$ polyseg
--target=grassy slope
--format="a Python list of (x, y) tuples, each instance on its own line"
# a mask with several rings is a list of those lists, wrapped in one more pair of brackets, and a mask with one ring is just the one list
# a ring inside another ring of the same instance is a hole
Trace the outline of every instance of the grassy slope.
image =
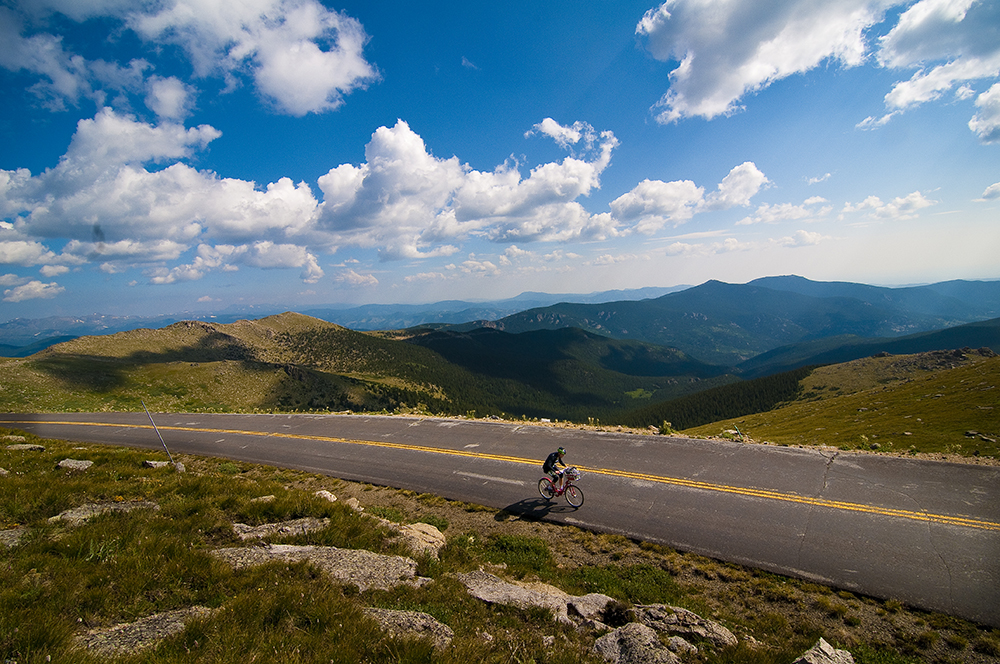
[[(30, 531), (14, 549), (5, 550), (0, 572), (0, 661), (94, 663), (106, 661), (73, 646), (73, 635), (89, 628), (106, 627), (159, 612), (197, 605), (220, 610), (147, 652), (115, 661), (140, 662), (429, 662), (601, 662), (591, 650), (595, 634), (555, 623), (547, 611), (488, 605), (470, 597), (453, 574), (485, 567), (506, 577), (548, 582), (573, 594), (603, 592), (625, 604), (663, 602), (688, 608), (725, 624), (741, 638), (741, 646), (716, 650), (699, 643), (701, 653), (688, 664), (787, 664), (822, 637), (852, 651), (858, 664), (899, 664), (959, 661), (986, 664), (1000, 656), (1000, 632), (944, 615), (910, 611), (894, 600), (882, 601), (608, 535), (523, 519), (505, 512), (298, 472), (184, 455), (187, 473), (140, 467), (143, 459), (163, 457), (159, 453), (24, 437), (15, 442), (42, 443), (44, 452), (25, 452), (6, 449), (16, 431), (0, 430), (0, 465), (11, 473), (0, 484), (0, 529), (26, 525)], [(396, 521), (433, 523), (448, 537), (439, 559), (421, 558), (418, 573), (434, 580), (425, 586), (362, 592), (338, 585), (305, 564), (275, 563), (254, 569), (235, 570), (208, 555), (211, 548), (239, 545), (231, 523), (260, 524), (307, 516), (330, 518), (330, 527), (307, 535), (271, 539), (275, 542), (357, 548), (388, 554), (409, 554), (387, 530), (344, 505), (348, 497), (357, 497), (369, 512)], [(433, 653), (425, 642), (390, 638), (362, 613), (365, 606), (424, 611), (450, 626), (456, 634), (450, 649)], [(160, 509), (102, 515), (76, 528), (48, 519), (68, 508), (95, 501), (131, 502), (154, 501)], [(55, 463), (66, 457), (91, 459), (96, 464), (83, 473), (58, 470)], [(333, 490), (341, 499), (333, 504), (313, 495), (318, 488)], [(269, 494), (272, 502), (254, 501)]]
[(173, 411), (336, 410), (392, 411), (409, 408), (440, 414), (507, 414), (583, 421), (648, 400), (669, 398), (732, 379), (675, 351), (633, 342), (619, 342), (576, 331), (541, 332), (522, 337), (489, 331), (450, 336), (451, 345), (433, 343), (447, 334), (431, 333), (404, 341), (350, 330), (306, 316), (287, 314), (226, 325), (185, 321), (158, 330), (142, 329), (100, 337), (82, 337), (23, 359), (0, 359), (0, 368), (8, 378), (0, 386), (0, 407), (8, 411), (139, 410), (142, 400), (152, 409)]
[[(691, 435), (716, 435), (735, 426), (755, 440), (790, 445), (828, 445), (848, 449), (871, 449), (875, 444), (881, 451), (951, 453), (1000, 457), (1000, 449), (996, 441), (1000, 436), (1000, 357), (984, 357), (972, 352), (963, 360), (949, 351), (902, 356), (875, 357), (817, 369), (800, 382), (801, 392), (794, 401), (771, 411), (722, 421), (686, 430)], [(965, 435), (974, 430), (978, 435)]]

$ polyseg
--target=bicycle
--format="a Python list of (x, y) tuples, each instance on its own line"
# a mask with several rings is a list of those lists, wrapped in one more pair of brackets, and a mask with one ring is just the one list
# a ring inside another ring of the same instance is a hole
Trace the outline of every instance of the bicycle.
[(566, 482), (562, 489), (557, 489), (556, 484), (550, 477), (544, 477), (538, 481), (538, 489), (541, 496), (547, 500), (551, 500), (556, 497), (564, 495), (568, 503), (572, 506), (578, 508), (584, 503), (584, 495), (581, 489), (572, 482), (581, 479), (582, 473), (575, 467), (571, 466), (566, 468), (563, 472), (566, 478)]

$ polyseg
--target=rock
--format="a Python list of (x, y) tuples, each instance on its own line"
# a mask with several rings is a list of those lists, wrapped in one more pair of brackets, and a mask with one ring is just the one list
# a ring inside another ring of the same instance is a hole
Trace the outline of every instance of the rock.
[(364, 611), (377, 621), (381, 629), (395, 636), (411, 636), (430, 639), (435, 648), (443, 649), (449, 646), (454, 635), (453, 630), (428, 614), (420, 612), (372, 608), (368, 608)]
[(13, 444), (7, 446), (7, 449), (13, 451), (30, 451), (41, 452), (45, 450), (44, 446), (36, 444)]
[(695, 637), (702, 640), (706, 640), (718, 646), (735, 646), (738, 642), (737, 638), (728, 629), (721, 625), (680, 607), (673, 607), (660, 604), (635, 606), (634, 610), (638, 621), (654, 630), (674, 636)]
[(93, 465), (93, 461), (87, 460), (65, 459), (56, 464), (58, 468), (66, 470), (79, 471), (84, 471)]
[(195, 619), (209, 617), (214, 611), (205, 607), (196, 606), (190, 608), (155, 614), (131, 623), (117, 625), (110, 628), (90, 630), (85, 634), (77, 636), (76, 640), (79, 644), (103, 657), (121, 657), (155, 645), (161, 640), (184, 630), (188, 621)]
[(419, 586), (429, 581), (416, 576), (417, 562), (409, 558), (378, 554), (363, 550), (339, 549), (335, 547), (285, 545), (275, 544), (263, 546), (224, 548), (210, 552), (238, 569), (260, 565), (276, 560), (292, 563), (309, 562), (339, 582), (357, 586), (362, 592), (370, 588), (387, 589), (404, 584)]
[(680, 659), (662, 644), (654, 630), (644, 625), (637, 623), (630, 623), (599, 638), (595, 643), (594, 650), (608, 662), (615, 664), (680, 664)]
[(49, 522), (64, 521), (69, 522), (69, 525), (76, 526), (93, 517), (109, 512), (126, 512), (138, 509), (147, 509), (160, 510), (159, 504), (148, 501), (133, 501), (126, 502), (92, 503), (68, 510), (49, 518)]
[(511, 605), (521, 608), (534, 607), (546, 608), (552, 610), (556, 621), (574, 623), (572, 619), (597, 620), (606, 605), (614, 600), (608, 596), (594, 593), (583, 596), (572, 596), (550, 585), (541, 583), (527, 584), (517, 584), (506, 581), (482, 570), (478, 570), (467, 574), (459, 574), (458, 578), (466, 587), (470, 595), (487, 603)]
[[(0, 441), (1, 440), (12, 443), (25, 443), (27, 439), (23, 436), (10, 434), (0, 437)], [(7, 447), (10, 449), (10, 446)]]
[(334, 494), (326, 490), (318, 490), (314, 495), (318, 497), (326, 500), (330, 502), (336, 502), (337, 498)]
[(815, 646), (793, 662), (793, 664), (854, 664), (853, 656), (846, 650), (837, 650), (821, 637)]
[(144, 460), (141, 467), (148, 468), (154, 468), (156, 469), (168, 467), (170, 463), (166, 461)]
[(233, 529), (242, 540), (267, 538), (273, 535), (290, 536), (321, 530), (329, 525), (329, 519), (319, 519), (312, 516), (299, 519), (257, 526), (250, 526), (246, 524), (238, 523), (233, 523)]
[(361, 506), (359, 502), (356, 497), (350, 497), (346, 502), (347, 506), (357, 512), (363, 512), (365, 508)]
[(697, 654), (698, 649), (683, 638), (679, 636), (673, 636), (668, 639), (667, 647), (673, 652), (679, 654)]
[(18, 544), (20, 540), (27, 532), (27, 528), (23, 527), (19, 527), (17, 528), (4, 530), (0, 531), (0, 546), (7, 548), (12, 548)]
[(178, 473), (182, 473), (182, 474), (186, 472), (186, 469), (183, 463), (179, 462), (175, 462), (174, 465), (175, 471)]
[(0, 468), (0, 477), (5, 477), (9, 475), (9, 471), (1, 467)]
[(276, 501), (276, 495), (267, 495), (265, 496), (261, 496), (250, 500), (251, 503), (272, 503)]
[(426, 552), (436, 559), (440, 550), (446, 543), (444, 535), (433, 525), (420, 522), (400, 526), (392, 525), (397, 527), (400, 534), (408, 543), (411, 549), (417, 553)]

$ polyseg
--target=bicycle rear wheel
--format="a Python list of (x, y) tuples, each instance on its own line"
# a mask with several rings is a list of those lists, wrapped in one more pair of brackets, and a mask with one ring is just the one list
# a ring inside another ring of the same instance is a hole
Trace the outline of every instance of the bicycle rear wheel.
[(551, 481), (547, 478), (541, 478), (538, 483), (538, 490), (541, 496), (547, 500), (551, 500), (555, 494), (555, 490)]
[(584, 501), (584, 495), (581, 489), (574, 485), (571, 485), (566, 488), (565, 495), (567, 502), (574, 507), (581, 507)]

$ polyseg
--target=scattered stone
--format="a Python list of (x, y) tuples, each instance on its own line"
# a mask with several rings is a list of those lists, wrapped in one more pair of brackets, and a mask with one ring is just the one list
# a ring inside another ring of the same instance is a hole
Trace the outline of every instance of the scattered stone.
[(854, 664), (853, 656), (846, 650), (837, 650), (821, 637), (815, 646), (793, 662), (793, 664)]
[(121, 502), (91, 503), (67, 510), (49, 519), (50, 522), (65, 521), (70, 525), (76, 526), (93, 517), (109, 512), (127, 512), (137, 509), (147, 509), (160, 510), (159, 504), (148, 501), (133, 501), (131, 502)]
[(142, 467), (147, 468), (152, 468), (156, 469), (168, 467), (171, 463), (165, 461), (146, 460), (142, 463)]
[(36, 444), (13, 444), (7, 446), (7, 449), (13, 451), (28, 451), (41, 452), (45, 450), (44, 446)]
[(19, 527), (12, 529), (4, 530), (0, 531), (0, 546), (7, 548), (11, 548), (16, 547), (22, 537), (26, 534), (28, 529), (24, 527)]
[(640, 605), (633, 608), (639, 622), (655, 630), (673, 636), (692, 637), (710, 642), (717, 646), (734, 646), (739, 642), (731, 631), (716, 622), (704, 618), (686, 609), (658, 604), (652, 605)]
[[(1, 440), (12, 443), (22, 443), (26, 442), (26, 438), (23, 436), (10, 434), (0, 437), (0, 441)], [(10, 447), (8, 445), (8, 450)]]
[(176, 472), (182, 474), (186, 472), (186, 469), (183, 463), (179, 462), (175, 462), (174, 467)]
[(251, 503), (272, 503), (276, 501), (276, 495), (267, 495), (265, 496), (261, 496), (250, 500)]
[(9, 475), (9, 471), (1, 467), (0, 468), (0, 477), (5, 477)]
[(412, 636), (420, 638), (428, 638), (435, 648), (443, 649), (449, 646), (454, 635), (453, 630), (428, 614), (420, 612), (372, 608), (368, 608), (364, 611), (377, 621), (381, 629), (395, 636)]
[(697, 654), (698, 650), (696, 647), (680, 636), (671, 636), (667, 642), (667, 647), (673, 652), (681, 655), (688, 654)]
[(408, 543), (411, 549), (416, 553), (427, 553), (437, 560), (440, 549), (446, 544), (445, 536), (433, 525), (420, 522), (418, 523), (408, 524), (397, 527), (400, 534)]
[(870, 444), (870, 449), (873, 450), (879, 450), (881, 447), (880, 443), (876, 442), (874, 442)]
[(681, 660), (661, 643), (655, 631), (647, 626), (637, 623), (630, 623), (598, 638), (593, 649), (608, 662), (615, 664), (679, 664)]
[(326, 500), (330, 502), (336, 502), (337, 498), (334, 494), (326, 490), (321, 490), (314, 493), (314, 495), (318, 497)]
[(57, 464), (57, 468), (66, 470), (77, 471), (84, 471), (88, 469), (92, 466), (94, 462), (89, 460), (84, 460), (68, 459), (68, 458), (61, 461)]
[(198, 606), (190, 608), (155, 614), (131, 623), (124, 623), (105, 629), (91, 630), (75, 639), (80, 645), (104, 657), (118, 657), (128, 655), (153, 646), (163, 639), (183, 631), (190, 620), (209, 617), (214, 611), (205, 607)]
[(283, 536), (292, 536), (306, 533), (321, 530), (329, 525), (329, 519), (321, 519), (313, 517), (307, 517), (299, 519), (276, 523), (255, 526), (239, 523), (234, 523), (233, 528), (237, 535), (243, 540), (267, 538), (274, 535)]
[(458, 578), (466, 587), (470, 595), (487, 603), (511, 605), (521, 608), (536, 607), (551, 609), (556, 620), (561, 622), (575, 624), (575, 621), (586, 620), (597, 621), (605, 606), (614, 600), (608, 596), (595, 593), (582, 596), (572, 596), (557, 588), (544, 583), (522, 584), (511, 583), (482, 570), (478, 570), (465, 574), (459, 574)]
[(356, 497), (350, 497), (346, 502), (347, 506), (357, 512), (363, 512), (365, 508), (361, 506), (359, 502)]
[(357, 586), (362, 592), (370, 588), (387, 589), (403, 584), (419, 586), (430, 581), (416, 576), (417, 562), (409, 558), (384, 555), (362, 550), (340, 549), (334, 547), (285, 545), (274, 544), (263, 546), (224, 548), (215, 550), (211, 553), (239, 569), (260, 565), (276, 560), (290, 563), (310, 562), (339, 582)]
[(975, 437), (979, 435), (979, 431), (970, 430), (965, 432), (965, 436), (968, 437)]
[(988, 437), (984, 435), (980, 435), (979, 437), (981, 441), (987, 442), (990, 443), (996, 443), (996, 440), (992, 438)]

